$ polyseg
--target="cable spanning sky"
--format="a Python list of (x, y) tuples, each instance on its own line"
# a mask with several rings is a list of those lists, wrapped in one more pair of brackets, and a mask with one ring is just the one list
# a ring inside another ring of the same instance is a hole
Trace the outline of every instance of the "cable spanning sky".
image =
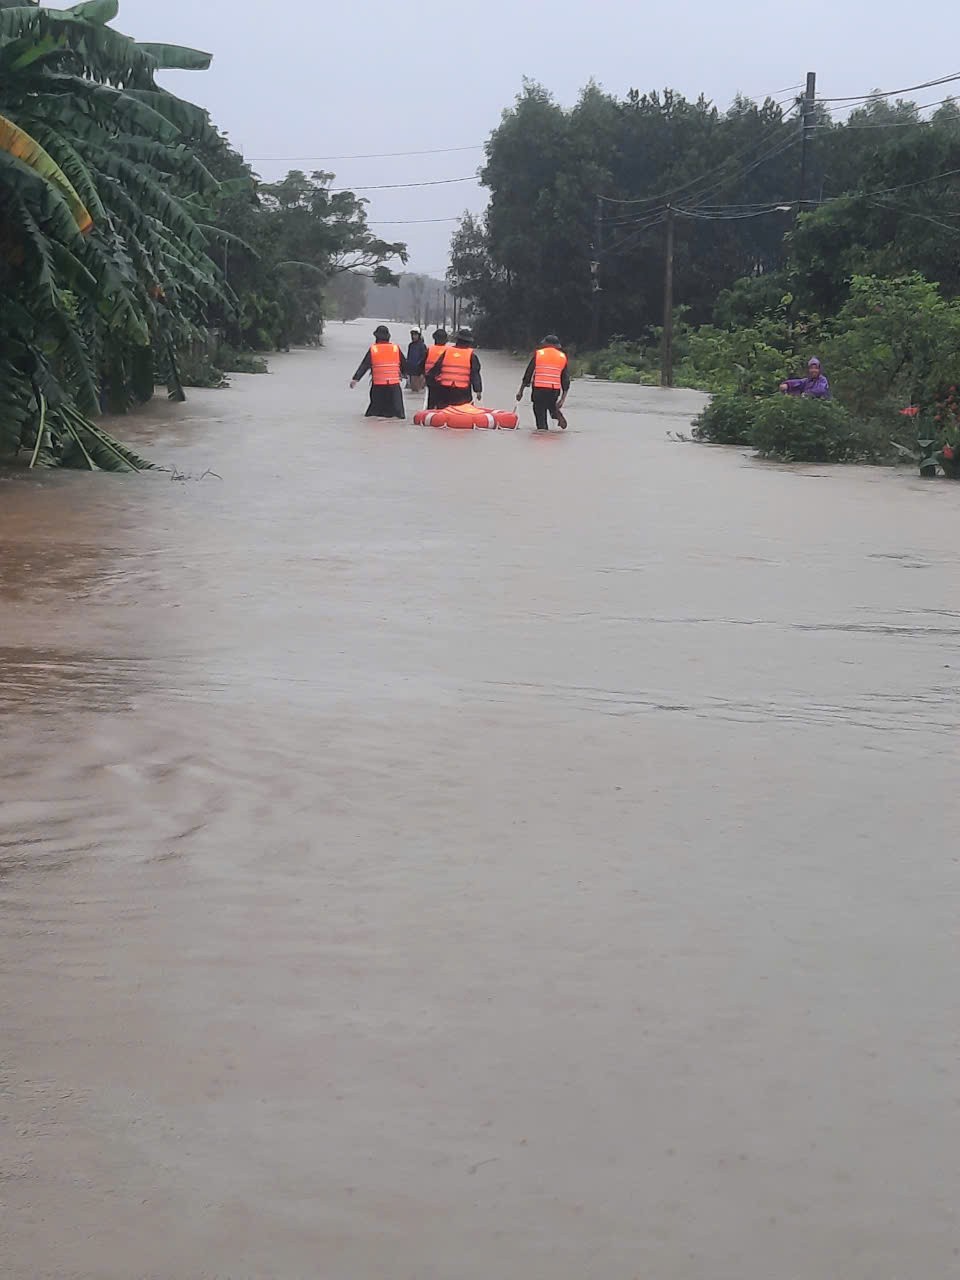
[[(456, 181), (473, 175), (483, 159), (481, 145), (528, 76), (541, 82), (568, 106), (591, 77), (613, 94), (670, 86), (694, 99), (702, 92), (723, 108), (740, 92), (757, 99), (801, 82), (809, 69), (818, 72), (818, 95), (837, 99), (936, 79), (955, 70), (942, 37), (953, 21), (946, 0), (912, 8), (907, 22), (901, 5), (879, 0), (869, 9), (814, 0), (795, 13), (745, 0), (681, 0), (657, 13), (624, 0), (604, 0), (589, 7), (563, 0), (532, 0), (524, 5), (495, 0), (459, 12), (463, 39), (454, 51), (447, 24), (430, 11), (372, 0), (360, 7), (323, 0), (290, 0), (271, 6), (223, 0), (122, 0), (117, 27), (140, 39), (192, 45), (214, 53), (213, 67), (205, 73), (165, 73), (169, 88), (204, 106), (266, 179), (276, 179), (290, 168), (332, 170), (338, 187), (366, 188), (369, 220), (384, 238), (406, 240), (411, 250), (410, 270), (441, 274), (455, 218), (465, 210), (482, 211), (486, 194), (476, 181)], [(933, 101), (942, 91), (928, 89), (916, 99)]]

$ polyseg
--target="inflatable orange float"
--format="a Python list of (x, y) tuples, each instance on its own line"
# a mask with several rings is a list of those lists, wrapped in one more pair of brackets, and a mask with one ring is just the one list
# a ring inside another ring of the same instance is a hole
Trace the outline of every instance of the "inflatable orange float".
[(419, 410), (413, 414), (413, 425), (459, 430), (482, 429), (502, 429), (513, 430), (517, 428), (518, 418), (516, 413), (508, 410), (491, 410), (468, 402), (463, 404), (434, 410)]

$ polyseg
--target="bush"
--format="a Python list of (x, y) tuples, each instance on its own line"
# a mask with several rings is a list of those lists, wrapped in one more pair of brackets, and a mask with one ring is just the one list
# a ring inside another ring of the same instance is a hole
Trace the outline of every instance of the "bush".
[(236, 373), (265, 374), (269, 372), (268, 363), (263, 357), (247, 352), (238, 351), (223, 345), (218, 352), (217, 362), (226, 373)]
[(757, 402), (749, 442), (760, 456), (787, 462), (875, 462), (887, 460), (891, 451), (888, 427), (870, 425), (855, 419), (840, 405), (832, 401), (783, 396)]
[(754, 417), (758, 403), (754, 398), (735, 392), (724, 392), (715, 396), (694, 421), (693, 433), (694, 439), (719, 444), (745, 444), (750, 443)]
[(916, 273), (895, 279), (860, 276), (853, 277), (849, 299), (830, 325), (828, 338), (822, 345), (827, 368), (842, 379), (842, 395), (858, 413), (871, 416), (885, 410), (890, 403), (931, 405), (946, 395), (946, 388), (960, 382), (960, 302), (945, 300), (937, 286)]
[(652, 372), (648, 367), (648, 353), (641, 343), (629, 341), (621, 337), (614, 337), (608, 346), (598, 351), (586, 353), (575, 361), (575, 376), (586, 372), (600, 379), (624, 382), (640, 382), (644, 380), (643, 371)]

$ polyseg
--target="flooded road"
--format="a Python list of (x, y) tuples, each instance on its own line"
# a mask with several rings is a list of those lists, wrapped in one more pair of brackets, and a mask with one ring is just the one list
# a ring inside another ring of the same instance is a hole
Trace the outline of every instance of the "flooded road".
[[(275, 358), (271, 377), (245, 377), (120, 427), (135, 448), (196, 478), (19, 474), (0, 477), (0, 1206), (0, 1272), (6, 1280), (302, 1280), (316, 1276), (369, 1280), (887, 1280), (960, 1274), (960, 1076), (958, 1072), (960, 592), (955, 556), (960, 488), (873, 469), (772, 468), (728, 451), (673, 442), (699, 399), (688, 393), (575, 383), (568, 434), (438, 432), (362, 421), (366, 392), (346, 389), (369, 328), (335, 325), (324, 350)], [(518, 368), (485, 354), (489, 404), (510, 404)]]

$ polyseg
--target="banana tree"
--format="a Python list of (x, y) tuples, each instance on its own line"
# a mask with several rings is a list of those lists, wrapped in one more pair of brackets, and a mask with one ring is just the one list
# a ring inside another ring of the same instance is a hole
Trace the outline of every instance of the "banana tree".
[(117, 13), (117, 0), (89, 0), (66, 11), (26, 4), (0, 8), (0, 454), (31, 446), (33, 462), (130, 467), (140, 463), (129, 451), (103, 445), (108, 438), (89, 421), (110, 389), (115, 403), (152, 394), (154, 350), (159, 352), (173, 391), (182, 395), (176, 369), (175, 346), (198, 332), (210, 305), (229, 308), (234, 302), (209, 248), (215, 233), (198, 219), (197, 199), (211, 199), (220, 186), (198, 154), (228, 147), (204, 112), (157, 86), (153, 74), (162, 67), (203, 69), (210, 55), (172, 45), (141, 45), (108, 26)]

